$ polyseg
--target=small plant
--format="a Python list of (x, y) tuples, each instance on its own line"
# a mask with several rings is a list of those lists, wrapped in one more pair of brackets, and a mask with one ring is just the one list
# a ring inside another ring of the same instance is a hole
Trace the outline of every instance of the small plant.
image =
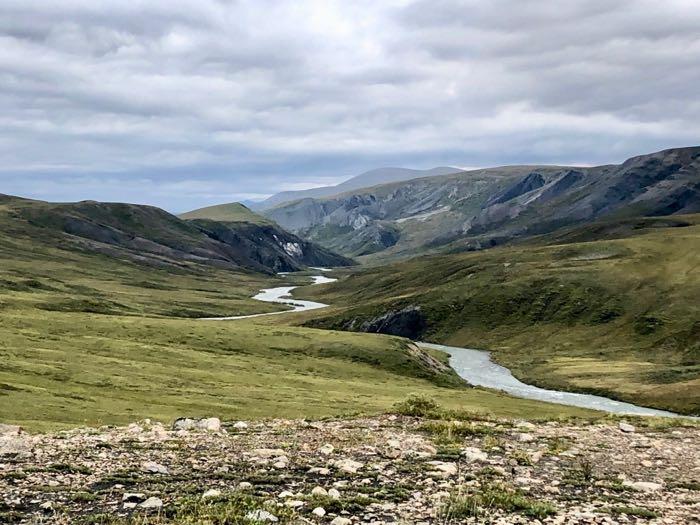
[(439, 404), (427, 396), (418, 394), (412, 394), (405, 400), (394, 405), (394, 411), (399, 414), (408, 416), (423, 417), (437, 416), (439, 409)]
[(532, 466), (533, 462), (531, 457), (526, 451), (522, 450), (516, 450), (511, 454), (511, 458), (515, 460), (518, 465), (523, 466)]
[(555, 513), (555, 509), (550, 503), (539, 501), (526, 497), (520, 492), (499, 484), (484, 486), (476, 492), (464, 494), (458, 492), (450, 497), (442, 509), (442, 516), (446, 522), (457, 522), (469, 517), (478, 517), (490, 509), (498, 509), (508, 512), (518, 513), (531, 518), (543, 519)]
[(633, 506), (618, 506), (610, 509), (611, 514), (617, 515), (624, 514), (628, 516), (641, 518), (652, 519), (660, 517), (658, 513), (645, 508)]

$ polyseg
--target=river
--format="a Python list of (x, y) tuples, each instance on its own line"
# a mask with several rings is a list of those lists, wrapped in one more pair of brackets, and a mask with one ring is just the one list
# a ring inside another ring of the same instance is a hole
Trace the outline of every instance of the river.
[[(421, 342), (417, 342), (418, 346), (442, 350), (450, 355), (450, 364), (457, 374), (471, 384), (503, 391), (516, 397), (543, 401), (598, 410), (612, 413), (645, 416), (677, 417), (678, 415), (671, 412), (644, 407), (599, 396), (544, 389), (523, 383), (513, 376), (510, 370), (492, 361), (489, 352), (485, 351)], [(260, 301), (291, 305), (292, 309), (279, 312), (263, 313), (239, 316), (203, 318), (203, 320), (225, 321), (320, 309), (329, 306), (318, 302), (294, 299), (290, 293), (299, 286), (281, 286), (262, 290), (252, 298)], [(338, 280), (322, 275), (312, 276), (313, 284), (324, 284)], [(320, 271), (331, 271), (324, 268), (313, 268)]]

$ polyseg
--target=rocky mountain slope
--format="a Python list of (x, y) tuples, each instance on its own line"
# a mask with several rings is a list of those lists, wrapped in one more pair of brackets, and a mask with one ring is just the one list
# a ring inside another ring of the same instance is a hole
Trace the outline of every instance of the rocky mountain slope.
[(548, 166), (516, 166), (470, 171), (444, 176), (418, 179), (354, 191), (326, 198), (307, 198), (268, 209), (265, 214), (282, 226), (344, 254), (358, 256), (373, 254), (382, 259), (411, 256), (421, 252), (474, 250), (505, 243), (515, 239), (550, 232), (565, 226), (605, 218), (669, 215), (700, 212), (700, 146), (667, 150), (631, 158), (622, 164), (588, 168)]
[(182, 266), (188, 264), (203, 264), (226, 268), (244, 268), (261, 272), (295, 271), (308, 265), (339, 266), (353, 264), (350, 260), (315, 244), (304, 240), (269, 222), (258, 224), (250, 222), (221, 222), (201, 219), (183, 220), (158, 208), (140, 205), (86, 201), (76, 203), (58, 204), (1, 196), (0, 201), (0, 220), (6, 232), (42, 240), (47, 243), (65, 248), (99, 253), (155, 266)]
[[(16, 427), (0, 427), (0, 518), (3, 523), (89, 524), (124, 525), (279, 523), (347, 525), (399, 523), (598, 524), (637, 523), (692, 524), (698, 516), (700, 438), (695, 427), (681, 424), (639, 427), (625, 423), (542, 423), (473, 417), (449, 420), (420, 411), (424, 418), (398, 415), (314, 422), (291, 420), (221, 423), (217, 418), (177, 420), (171, 428), (148, 420), (118, 428), (77, 429), (56, 434), (26, 435)], [(398, 412), (414, 412), (430, 403), (398, 407)]]
[(440, 167), (424, 170), (388, 167), (371, 170), (351, 178), (344, 182), (337, 185), (294, 191), (289, 191), (278, 193), (261, 202), (249, 204), (253, 209), (262, 211), (286, 202), (307, 198), (321, 198), (363, 188), (421, 177), (426, 177), (444, 175), (461, 171), (457, 168), (447, 167)]

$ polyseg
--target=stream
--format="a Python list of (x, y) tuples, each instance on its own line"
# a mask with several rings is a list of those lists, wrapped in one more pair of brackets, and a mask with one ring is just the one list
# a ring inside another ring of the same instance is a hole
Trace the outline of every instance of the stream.
[[(489, 352), (485, 351), (421, 342), (416, 342), (421, 347), (442, 350), (450, 355), (450, 364), (457, 374), (474, 386), (480, 386), (503, 391), (516, 397), (543, 401), (598, 410), (612, 413), (645, 416), (679, 417), (671, 412), (644, 407), (595, 395), (574, 393), (541, 388), (523, 383), (513, 376), (510, 370), (492, 361)], [(202, 320), (224, 321), (250, 318), (319, 309), (329, 306), (323, 303), (294, 299), (291, 295), (291, 291), (300, 286), (281, 286), (262, 290), (252, 298), (260, 301), (291, 305), (292, 309), (283, 311), (236, 316), (203, 318)], [(313, 284), (324, 284), (338, 280), (322, 275), (312, 276)], [(324, 268), (312, 268), (323, 272), (331, 270)]]

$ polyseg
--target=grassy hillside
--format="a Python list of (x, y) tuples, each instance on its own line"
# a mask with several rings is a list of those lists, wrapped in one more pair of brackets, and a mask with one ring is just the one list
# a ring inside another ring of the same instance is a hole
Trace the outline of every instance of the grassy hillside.
[(512, 369), (520, 379), (543, 386), (601, 393), (636, 403), (690, 413), (700, 413), (700, 215), (591, 225), (537, 238), (535, 243), (457, 255), (425, 257), (389, 266), (370, 269), (351, 275), (337, 284), (304, 293), (335, 305), (357, 305), (361, 307), (338, 308), (330, 315), (319, 312), (320, 319), (309, 322), (314, 326), (357, 330), (363, 321), (410, 306), (420, 306), (427, 328), (421, 337), (430, 341), (492, 350), (497, 360)]
[(282, 279), (252, 272), (221, 269), (193, 262), (159, 267), (80, 249), (74, 244), (57, 242), (61, 234), (52, 229), (36, 229), (31, 236), (7, 215), (3, 219), (0, 235), (0, 387), (0, 423), (19, 423), (33, 430), (83, 425), (125, 423), (146, 417), (168, 421), (180, 416), (214, 415), (224, 418), (311, 417), (386, 410), (413, 391), (440, 399), (448, 407), (512, 415), (543, 417), (587, 414), (591, 412), (514, 399), (507, 396), (464, 387), (452, 371), (435, 368), (403, 339), (371, 334), (353, 334), (284, 326), (287, 316), (230, 322), (208, 322), (189, 318), (275, 311), (283, 307), (249, 299), (259, 288), (283, 284)]
[(205, 219), (217, 221), (232, 222), (247, 222), (255, 224), (274, 224), (270, 220), (252, 211), (244, 205), (236, 202), (231, 203), (205, 207), (178, 215), (183, 219)]

